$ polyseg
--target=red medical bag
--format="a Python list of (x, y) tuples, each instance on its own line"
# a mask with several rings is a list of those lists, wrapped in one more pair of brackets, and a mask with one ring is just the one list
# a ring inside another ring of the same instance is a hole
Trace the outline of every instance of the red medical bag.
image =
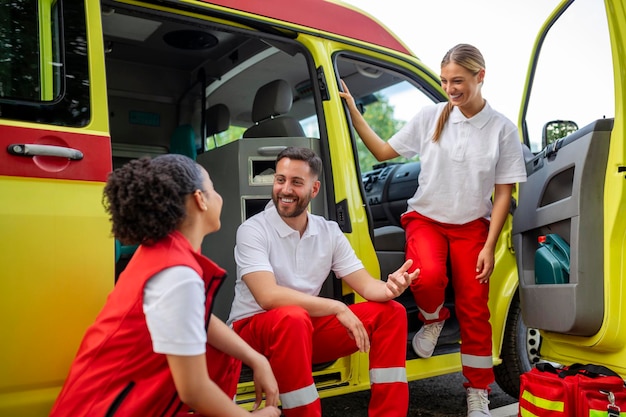
[(540, 363), (530, 371), (523, 374), (520, 379), (519, 417), (618, 417), (626, 415), (626, 388), (623, 379), (616, 373), (608, 368), (602, 366), (589, 364), (585, 365), (577, 364), (566, 367), (555, 367), (548, 363)]

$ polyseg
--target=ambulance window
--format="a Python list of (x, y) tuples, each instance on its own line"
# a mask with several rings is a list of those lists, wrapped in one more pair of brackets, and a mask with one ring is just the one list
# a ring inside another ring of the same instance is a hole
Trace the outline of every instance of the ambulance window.
[(593, 0), (576, 0), (561, 16), (547, 34), (540, 52), (525, 119), (527, 126), (531, 150), (536, 153), (541, 150), (543, 127), (547, 122), (557, 120), (566, 120), (575, 122), (580, 128), (598, 119), (615, 117), (614, 89), (609, 35), (606, 16), (603, 3)]
[[(341, 56), (337, 60), (337, 69), (339, 76), (347, 85), (363, 115), (370, 125), (382, 139), (387, 140), (415, 115), (420, 108), (434, 102), (433, 93), (426, 88), (398, 70), (391, 69), (385, 66)], [(378, 162), (365, 146), (361, 140), (357, 139), (356, 144), (359, 156), (359, 162), (362, 172), (371, 170)], [(407, 158), (399, 157), (387, 162), (407, 162)], [(359, 137), (355, 131), (354, 136)]]
[[(299, 123), (302, 131), (292, 135), (280, 130), (279, 136), (292, 136), (314, 138), (320, 138), (320, 130), (314, 94), (312, 67), (307, 60), (308, 53), (300, 47), (291, 43), (286, 44), (273, 40), (270, 47), (266, 47), (235, 65), (228, 71), (211, 81), (206, 90), (207, 109), (217, 104), (225, 105), (229, 110), (230, 115), (228, 129), (222, 132), (207, 137), (206, 150), (210, 151), (237, 141), (246, 137), (259, 137), (254, 135), (249, 136), (250, 130), (256, 125), (265, 123), (265, 119), (282, 118), (292, 119)], [(287, 111), (283, 113), (269, 114), (283, 108), (288, 99), (283, 94), (286, 90), (279, 88), (266, 88), (277, 83), (287, 85), (290, 90), (290, 99)], [(269, 131), (261, 129), (264, 134), (269, 134)], [(283, 104), (278, 105), (273, 100)], [(261, 120), (254, 120), (255, 116)]]
[(87, 124), (90, 116), (89, 99), (89, 84), (87, 54), (87, 43), (84, 0), (56, 0), (48, 1), (26, 0), (11, 0), (0, 3), (0, 117), (19, 120), (69, 126), (83, 126)]
[(38, 100), (40, 91), (39, 78), (40, 72), (38, 38), (23, 35), (27, 33), (36, 34), (38, 30), (37, 13), (37, 2), (16, 1), (14, 2), (5, 2), (0, 5), (0, 18), (2, 22), (0, 37), (2, 44), (0, 51), (0, 96), (19, 98), (30, 100)]

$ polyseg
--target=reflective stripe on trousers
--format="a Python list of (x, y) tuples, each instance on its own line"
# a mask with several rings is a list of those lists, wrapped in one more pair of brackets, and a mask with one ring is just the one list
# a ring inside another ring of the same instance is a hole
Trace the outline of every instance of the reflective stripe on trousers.
[[(251, 346), (268, 357), (279, 386), (284, 416), (289, 417), (321, 417), (321, 406), (312, 377), (312, 364), (330, 362), (356, 352), (356, 343), (335, 316), (310, 317), (304, 309), (294, 306), (276, 308), (233, 323), (233, 328)], [(405, 368), (407, 327), (406, 312), (403, 306), (394, 301), (383, 303), (367, 302), (348, 306), (362, 322), (370, 337), (371, 345), (369, 356), (371, 387), (371, 395), (368, 416), (406, 417), (408, 409), (408, 387)]]
[(492, 330), (489, 322), (490, 314), (488, 306), (489, 285), (479, 283), (476, 279), (476, 262), (487, 238), (489, 223), (486, 219), (480, 219), (461, 225), (444, 224), (425, 217), (415, 212), (411, 212), (402, 216), (402, 224), (407, 235), (406, 252), (407, 259), (413, 259), (412, 269), (420, 268), (420, 275), (410, 286), (420, 311), (420, 319), (428, 323), (449, 318), (451, 312), (443, 306), (448, 278), (447, 262), (449, 258), (453, 288), (455, 295), (455, 311), (461, 331), (461, 352), (463, 361), (463, 373), (467, 380), (466, 387), (485, 389), (494, 381), (492, 366)]

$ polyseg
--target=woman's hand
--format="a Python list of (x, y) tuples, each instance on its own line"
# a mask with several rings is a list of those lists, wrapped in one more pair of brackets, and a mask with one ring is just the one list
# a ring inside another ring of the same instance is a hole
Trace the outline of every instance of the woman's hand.
[(263, 408), (258, 410), (254, 410), (251, 414), (254, 414), (255, 416), (264, 417), (277, 417), (281, 416), (281, 412), (280, 409), (274, 406), (267, 406)]
[(345, 100), (347, 105), (349, 109), (356, 109), (356, 105), (355, 101), (350, 92), (347, 86), (344, 81), (340, 79), (340, 81), (343, 91), (338, 92), (341, 98)]
[(485, 246), (479, 253), (476, 266), (476, 273), (477, 271), (476, 279), (482, 284), (487, 283), (492, 273), (494, 268), (495, 262), (494, 250), (490, 248)]

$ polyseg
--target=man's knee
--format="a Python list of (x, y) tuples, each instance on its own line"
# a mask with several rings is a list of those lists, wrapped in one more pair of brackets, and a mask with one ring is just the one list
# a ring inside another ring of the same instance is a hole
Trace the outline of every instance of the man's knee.
[[(379, 318), (378, 322), (385, 327), (391, 322), (395, 328), (406, 329), (407, 325), (407, 319), (406, 310), (402, 304), (394, 300), (381, 303), (372, 303), (378, 309), (377, 314)], [(380, 319), (384, 320), (381, 323)]]
[(298, 328), (304, 328), (312, 331), (313, 328), (310, 315), (308, 313), (305, 309), (299, 306), (285, 306), (283, 307), (279, 307), (273, 310), (275, 317), (275, 326), (285, 329), (288, 331)]
[(394, 300), (390, 300), (389, 302), (383, 303), (388, 311), (387, 315), (388, 314), (393, 316), (402, 317), (406, 318), (406, 311), (403, 305), (400, 303)]

